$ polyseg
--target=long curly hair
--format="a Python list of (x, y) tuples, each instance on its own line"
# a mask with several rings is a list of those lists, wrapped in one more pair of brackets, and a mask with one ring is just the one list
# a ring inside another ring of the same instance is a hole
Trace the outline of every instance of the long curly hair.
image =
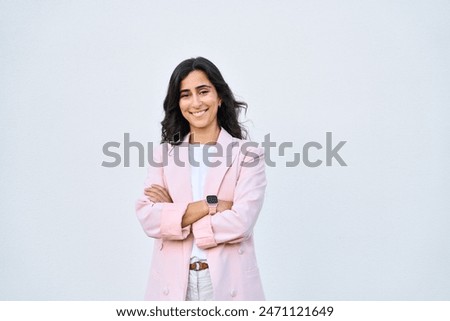
[(221, 106), (218, 110), (217, 118), (220, 127), (224, 128), (232, 136), (244, 140), (247, 136), (247, 131), (243, 125), (239, 122), (239, 116), (242, 109), (246, 112), (248, 106), (245, 102), (237, 101), (227, 83), (226, 83), (219, 70), (212, 62), (205, 58), (201, 57), (186, 59), (178, 65), (173, 72), (170, 79), (167, 94), (163, 104), (165, 116), (161, 123), (162, 127), (162, 135), (161, 143), (169, 142), (174, 145), (179, 145), (190, 130), (189, 122), (183, 116), (179, 106), (181, 81), (191, 72), (195, 70), (203, 71), (215, 88), (221, 101)]

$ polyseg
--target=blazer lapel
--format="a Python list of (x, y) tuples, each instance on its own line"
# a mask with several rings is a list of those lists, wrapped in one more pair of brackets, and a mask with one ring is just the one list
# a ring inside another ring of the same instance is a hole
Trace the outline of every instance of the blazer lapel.
[(189, 133), (180, 145), (169, 145), (168, 152), (168, 165), (164, 172), (167, 179), (167, 187), (170, 188), (169, 192), (174, 202), (181, 201), (193, 202), (193, 198), (191, 180), (191, 167), (189, 161)]
[[(167, 182), (167, 187), (174, 202), (179, 201), (193, 202), (193, 198), (191, 178), (191, 166), (189, 162), (189, 141), (190, 133), (184, 137), (182, 144), (174, 146), (168, 144), (168, 166), (164, 169)], [(239, 152), (239, 142), (229, 134), (225, 129), (221, 128), (216, 145), (217, 153), (213, 153), (208, 157), (208, 161), (212, 164), (208, 169), (205, 181), (204, 196), (209, 195), (217, 195), (223, 179), (226, 173), (230, 168), (235, 160)]]
[(210, 156), (208, 159), (211, 164), (217, 162), (218, 166), (213, 166), (209, 167), (207, 172), (204, 190), (204, 196), (209, 195), (217, 195), (223, 179), (226, 173), (231, 167), (235, 159), (239, 152), (239, 145), (236, 139), (235, 139), (224, 129), (222, 127), (216, 144), (217, 152), (214, 156)]

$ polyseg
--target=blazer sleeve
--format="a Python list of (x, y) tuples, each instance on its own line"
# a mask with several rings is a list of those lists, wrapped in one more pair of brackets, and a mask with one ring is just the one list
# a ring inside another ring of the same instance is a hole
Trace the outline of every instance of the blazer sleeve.
[(236, 243), (241, 242), (247, 239), (252, 235), (254, 226), (256, 222), (264, 201), (265, 189), (267, 184), (265, 172), (265, 165), (263, 149), (258, 147), (249, 148), (242, 161), (238, 164), (240, 171), (236, 185), (234, 195), (233, 205), (231, 209), (212, 215), (207, 215), (192, 225), (194, 235), (196, 240), (196, 244), (199, 248), (204, 249), (210, 248), (222, 243)]
[[(136, 203), (135, 207), (137, 217), (143, 229), (148, 236), (154, 238), (168, 240), (183, 240), (190, 234), (190, 225), (182, 229), (181, 224), (182, 218), (188, 206), (188, 202), (166, 203), (157, 203), (151, 202), (145, 194), (143, 189), (142, 194)], [(151, 187), (152, 184), (157, 184), (167, 189), (164, 178), (164, 167), (168, 164), (163, 164), (162, 159), (163, 148), (161, 143), (153, 152), (153, 164), (149, 166), (144, 188)]]

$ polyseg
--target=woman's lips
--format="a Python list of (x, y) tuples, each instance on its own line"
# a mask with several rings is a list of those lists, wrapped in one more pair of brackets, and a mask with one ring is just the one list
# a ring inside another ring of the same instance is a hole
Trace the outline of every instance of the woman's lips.
[(200, 117), (205, 114), (208, 109), (206, 109), (201, 111), (195, 112), (190, 112), (193, 116), (198, 117)]

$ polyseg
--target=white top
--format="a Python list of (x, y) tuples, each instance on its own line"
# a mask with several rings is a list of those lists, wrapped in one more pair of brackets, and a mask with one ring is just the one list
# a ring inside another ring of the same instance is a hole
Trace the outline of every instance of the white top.
[[(191, 171), (191, 181), (193, 196), (193, 201), (205, 200), (206, 196), (204, 193), (204, 189), (206, 176), (209, 168), (205, 165), (203, 156), (205, 146), (209, 151), (210, 155), (214, 152), (216, 148), (214, 145), (206, 144), (189, 144), (189, 159)], [(196, 246), (194, 241), (191, 258), (197, 257), (198, 261), (207, 259), (206, 253), (202, 250)]]

